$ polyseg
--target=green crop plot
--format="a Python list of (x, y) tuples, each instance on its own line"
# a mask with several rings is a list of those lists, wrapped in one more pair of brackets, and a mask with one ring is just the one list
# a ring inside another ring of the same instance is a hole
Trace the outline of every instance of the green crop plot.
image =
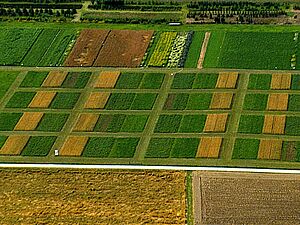
[(266, 94), (246, 94), (243, 107), (244, 110), (255, 110), (262, 111), (266, 109), (268, 99), (268, 95)]
[(182, 133), (200, 133), (203, 131), (206, 119), (206, 115), (184, 115), (181, 122), (179, 129), (179, 132)]
[(0, 101), (2, 98), (8, 90), (12, 84), (15, 80), (19, 73), (20, 72), (10, 72), (0, 71), (0, 81), (1, 79), (0, 86)]
[(126, 110), (130, 108), (135, 97), (135, 94), (133, 93), (112, 93), (105, 107), (105, 109), (112, 110)]
[(234, 149), (232, 157), (234, 159), (257, 159), (258, 152), (259, 148), (260, 141), (257, 139), (247, 139), (238, 138), (235, 142)]
[(135, 97), (130, 108), (132, 110), (150, 110), (152, 109), (154, 104), (157, 97), (157, 94), (151, 93), (137, 93), (135, 96)]
[(29, 71), (26, 75), (20, 86), (21, 87), (40, 87), (47, 76), (48, 74), (48, 72), (41, 72)]
[(3, 145), (4, 145), (7, 138), (6, 136), (0, 136), (0, 147), (1, 149)]
[(300, 95), (292, 94), (290, 96), (289, 94), (289, 98), (288, 109), (290, 111), (300, 111)]
[(189, 94), (185, 93), (178, 93), (176, 94), (169, 94), (166, 101), (164, 105), (164, 109), (167, 110), (183, 110), (185, 109), (189, 98)]
[(91, 137), (88, 142), (82, 154), (83, 157), (89, 157), (106, 158), (108, 157), (112, 149), (115, 142), (115, 138), (111, 137)]
[(112, 115), (102, 114), (99, 118), (94, 129), (94, 131), (99, 132), (111, 132), (113, 133), (120, 132), (123, 124), (126, 118), (126, 115), (124, 114), (116, 114)]
[(142, 82), (140, 85), (140, 88), (143, 89), (159, 89), (161, 86), (164, 79), (165, 75), (161, 73), (145, 73)]
[(196, 68), (198, 63), (198, 61), (200, 54), (201, 49), (205, 34), (203, 33), (205, 32), (198, 32), (198, 31), (193, 34), (193, 36), (192, 43), (191, 43), (187, 57), (184, 67), (189, 68)]
[(199, 139), (197, 138), (176, 138), (174, 142), (173, 149), (171, 150), (170, 157), (175, 158), (195, 158), (196, 153), (198, 148), (199, 143)]
[(300, 134), (300, 117), (294, 116), (288, 116), (286, 119), (285, 134), (295, 136), (299, 136)]
[(269, 90), (270, 88), (270, 87), (272, 76), (271, 74), (251, 74), (249, 78), (248, 89), (261, 90)]
[(15, 92), (14, 94), (6, 105), (7, 108), (25, 108), (29, 105), (36, 93), (34, 92)]
[(115, 88), (120, 89), (134, 89), (139, 88), (139, 87), (141, 83), (143, 78), (143, 74), (141, 73), (122, 73), (119, 78), (116, 84)]
[(208, 68), (214, 68), (218, 67), (220, 60), (220, 56), (223, 46), (222, 46), (224, 42), (226, 33), (223, 31), (214, 31), (216, 32), (212, 32), (209, 40), (205, 57), (203, 65)]
[(175, 75), (173, 81), (171, 88), (176, 89), (191, 89), (193, 85), (193, 83), (196, 77), (196, 74), (191, 74), (179, 73)]
[(264, 116), (254, 115), (242, 115), (240, 119), (238, 131), (239, 133), (243, 133), (258, 134), (262, 133), (262, 130), (264, 122)]
[(292, 75), (291, 89), (294, 90), (300, 90), (300, 75), (298, 74), (294, 74), (296, 75)]
[(142, 132), (144, 129), (146, 125), (148, 118), (148, 116), (146, 115), (127, 115), (125, 120), (121, 129), (122, 132)]
[(91, 73), (89, 72), (70, 72), (67, 76), (62, 85), (63, 88), (76, 88), (81, 89), (79, 88), (84, 88), (88, 82), (91, 76)]
[(182, 117), (182, 115), (180, 115), (174, 114), (176, 115), (160, 115), (154, 131), (156, 133), (175, 133), (178, 131)]
[(51, 136), (33, 136), (32, 138), (31, 136), (27, 144), (23, 150), (21, 154), (23, 156), (47, 156), (49, 153), (57, 137)]
[(173, 147), (174, 141), (176, 139), (172, 138), (151, 138), (147, 151), (145, 157), (148, 158), (168, 158)]
[(214, 89), (216, 85), (218, 78), (218, 74), (198, 74), (197, 73), (196, 78), (193, 84), (193, 89)]
[(22, 113), (0, 113), (0, 131), (10, 131), (14, 130), (15, 125), (17, 124), (22, 115)]
[(80, 96), (80, 93), (67, 93), (59, 92), (55, 97), (50, 106), (50, 108), (55, 109), (70, 109), (74, 108), (74, 107), (78, 100)]
[(109, 155), (109, 157), (114, 158), (131, 158), (133, 157), (136, 150), (137, 146), (139, 142), (139, 138), (117, 138), (115, 142), (113, 147)]
[(212, 96), (212, 94), (210, 93), (194, 93), (190, 94), (186, 109), (191, 110), (205, 110), (209, 109), (210, 104)]
[(68, 114), (47, 113), (46, 113), (42, 118), (42, 119), (37, 128), (35, 129), (38, 131), (54, 132), (58, 132), (61, 131), (65, 124), (69, 116)]

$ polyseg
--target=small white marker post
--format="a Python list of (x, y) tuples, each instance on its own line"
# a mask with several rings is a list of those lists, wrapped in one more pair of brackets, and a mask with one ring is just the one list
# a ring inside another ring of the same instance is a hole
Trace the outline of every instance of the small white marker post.
[(55, 156), (59, 156), (59, 150), (54, 150), (54, 154)]

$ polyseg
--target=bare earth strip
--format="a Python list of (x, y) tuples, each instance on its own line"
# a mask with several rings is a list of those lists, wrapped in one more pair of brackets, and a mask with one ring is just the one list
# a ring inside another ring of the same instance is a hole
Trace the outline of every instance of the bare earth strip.
[(203, 63), (205, 56), (208, 44), (210, 38), (211, 32), (207, 32), (206, 31), (205, 36), (202, 46), (201, 50), (200, 55), (197, 66), (198, 69), (202, 69), (203, 67)]
[(204, 130), (204, 132), (225, 132), (228, 115), (229, 114), (226, 113), (222, 114), (208, 114), (206, 120)]
[(17, 136), (9, 136), (3, 146), (0, 150), (0, 155), (20, 155), (22, 151), (26, 145), (30, 137), (30, 136), (27, 135), (23, 136), (19, 136), (15, 135)]
[(30, 104), (29, 103), (29, 108), (48, 108), (54, 98), (56, 94), (56, 92), (50, 92), (42, 91), (38, 91), (35, 95)]
[(236, 85), (238, 77), (238, 72), (220, 72), (218, 76), (218, 79), (216, 84), (216, 88), (225, 88), (232, 89), (236, 88)]
[(88, 140), (88, 137), (84, 136), (71, 136), (67, 138), (61, 149), (59, 153), (62, 156), (79, 156), (81, 155)]
[(68, 73), (67, 71), (50, 71), (48, 75), (44, 81), (42, 85), (42, 87), (60, 87), (64, 81)]
[(94, 88), (114, 88), (115, 85), (117, 81), (120, 74), (120, 72), (118, 71), (105, 71), (100, 73), (94, 85)]
[(233, 97), (233, 93), (213, 93), (212, 100), (211, 99), (210, 109), (230, 109)]
[(78, 119), (73, 129), (73, 131), (93, 131), (94, 128), (98, 120), (99, 116), (100, 115), (88, 113), (84, 113), (86, 114), (81, 114)]
[(272, 134), (284, 134), (285, 125), (286, 117), (285, 115), (265, 115), (264, 122), (263, 133)]
[(258, 155), (258, 159), (268, 159), (279, 160), (281, 156), (281, 153), (283, 141), (278, 139), (262, 139), (260, 142), (259, 150)]
[(16, 125), (14, 129), (16, 131), (31, 131), (35, 130), (35, 129), (38, 125), (42, 118), (44, 114), (43, 112), (24, 112), (22, 116)]
[(222, 138), (220, 137), (202, 137), (199, 144), (197, 153), (196, 157), (209, 158), (217, 158), (219, 157), (219, 153), (222, 142)]
[(231, 224), (254, 224), (258, 225), (273, 224), (300, 224), (299, 210), (300, 206), (300, 175), (268, 174), (245, 173), (231, 172), (193, 172), (194, 202), (195, 205), (194, 210), (194, 225), (207, 225), (216, 224), (220, 225)]
[(274, 94), (269, 94), (267, 110), (282, 111), (286, 111), (288, 107), (288, 94), (284, 93), (280, 93), (276, 94), (272, 93)]
[(291, 74), (289, 73), (285, 74), (272, 74), (271, 87), (271, 89), (278, 90), (286, 90), (290, 89), (291, 81)]
[(110, 94), (111, 93), (105, 92), (94, 92), (92, 93), (91, 93), (86, 103), (84, 108), (89, 109), (103, 109), (105, 106), (109, 98)]

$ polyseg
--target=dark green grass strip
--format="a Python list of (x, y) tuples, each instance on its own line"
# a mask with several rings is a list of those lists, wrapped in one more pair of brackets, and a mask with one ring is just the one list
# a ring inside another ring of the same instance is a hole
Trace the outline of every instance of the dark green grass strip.
[(245, 139), (237, 138), (235, 142), (234, 149), (232, 157), (234, 159), (257, 159), (258, 152), (259, 148), (259, 143), (261, 142), (257, 139)]
[(17, 124), (22, 115), (22, 113), (0, 113), (0, 131), (10, 131), (14, 130), (15, 125)]
[[(300, 90), (300, 75), (298, 74), (294, 74), (296, 75), (292, 75), (292, 79), (291, 88), (293, 90)], [(299, 58), (298, 56), (297, 58)]]
[(290, 96), (289, 94), (288, 110), (289, 111), (300, 111), (300, 95), (291, 94)]
[(0, 74), (0, 81), (1, 79), (0, 86), (0, 101), (2, 98), (5, 94), (9, 88), (15, 80), (19, 73), (20, 72), (1, 71)]
[(163, 80), (165, 76), (164, 74), (160, 73), (145, 73), (142, 82), (140, 86), (141, 89), (159, 89), (161, 87)]
[(295, 136), (299, 136), (300, 134), (300, 117), (296, 116), (288, 116), (286, 119), (286, 121), (285, 134)]
[(270, 87), (272, 76), (271, 74), (251, 74), (249, 79), (248, 88), (248, 89), (259, 90), (269, 90), (270, 88)]
[(122, 73), (119, 78), (116, 84), (115, 88), (120, 89), (135, 89), (139, 87), (143, 78), (144, 75), (141, 73)]
[(258, 134), (262, 133), (262, 130), (264, 122), (264, 116), (254, 115), (242, 115), (240, 119), (240, 121), (238, 131), (239, 133), (243, 133)]
[(175, 140), (173, 148), (170, 154), (170, 157), (175, 158), (195, 158), (195, 157), (199, 143), (200, 140), (197, 138), (177, 138)]
[(175, 133), (178, 131), (180, 124), (182, 116), (183, 115), (160, 115), (154, 131), (156, 133)]
[(49, 153), (57, 137), (51, 136), (33, 136), (35, 137), (30, 137), (30, 138), (26, 146), (22, 152), (21, 155), (24, 156), (47, 156)]
[(186, 61), (184, 67), (187, 68), (196, 68), (199, 58), (203, 41), (204, 39), (205, 34), (206, 33), (197, 31), (197, 32), (194, 33), (191, 45), (190, 46)]
[(115, 138), (111, 137), (91, 137), (88, 142), (82, 154), (83, 157), (89, 157), (104, 158), (108, 157), (112, 149), (115, 142)]
[(173, 147), (173, 144), (175, 139), (173, 138), (151, 138), (148, 148), (146, 153), (145, 158), (168, 158)]
[(51, 104), (50, 108), (57, 109), (73, 109), (78, 100), (80, 96), (80, 93), (62, 93), (62, 92), (57, 94)]
[(29, 71), (26, 75), (20, 86), (21, 87), (40, 87), (47, 76), (48, 74), (48, 72), (41, 72)]
[(121, 129), (122, 132), (142, 132), (144, 129), (148, 119), (148, 115), (127, 115), (125, 120)]
[(194, 93), (190, 94), (186, 109), (191, 110), (205, 110), (209, 109), (210, 104), (212, 96), (212, 94), (210, 93)]
[(154, 104), (157, 97), (157, 94), (153, 93), (137, 93), (130, 108), (132, 110), (150, 110), (152, 109)]
[(79, 88), (84, 88), (88, 82), (91, 76), (91, 72), (70, 72), (67, 76), (65, 80), (62, 85), (63, 88), (76, 88), (81, 89)]
[(105, 109), (112, 110), (126, 110), (130, 108), (135, 97), (135, 94), (133, 93), (112, 93), (105, 107)]
[(39, 131), (57, 132), (61, 131), (67, 120), (69, 116), (68, 114), (62, 114), (50, 113), (46, 113), (43, 117), (36, 130)]
[(109, 157), (114, 158), (131, 158), (133, 157), (137, 147), (139, 140), (139, 138), (117, 138), (115, 142), (113, 147), (109, 155)]
[(214, 89), (217, 82), (218, 76), (218, 74), (198, 74), (197, 73), (196, 78), (193, 84), (193, 88), (196, 89)]
[(243, 107), (244, 110), (251, 110), (264, 111), (266, 108), (268, 99), (268, 95), (266, 94), (246, 94)]
[(28, 104), (29, 105), (33, 98), (36, 93), (34, 92), (16, 92), (14, 94), (6, 105), (7, 108), (27, 108)]
[(188, 73), (189, 74), (183, 73), (179, 73), (175, 75), (173, 81), (171, 88), (174, 89), (191, 89), (193, 85), (194, 79), (195, 81), (196, 74), (192, 74)]
[(179, 129), (179, 132), (182, 133), (201, 133), (203, 130), (205, 123), (206, 119), (206, 115), (184, 115), (181, 122)]

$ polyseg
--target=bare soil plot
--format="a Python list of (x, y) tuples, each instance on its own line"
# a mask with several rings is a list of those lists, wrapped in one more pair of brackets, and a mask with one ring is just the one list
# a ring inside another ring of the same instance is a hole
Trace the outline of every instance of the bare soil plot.
[(42, 87), (60, 87), (64, 81), (68, 73), (69, 72), (63, 71), (50, 71), (48, 75), (44, 81), (42, 85)]
[(260, 144), (258, 154), (258, 159), (266, 159), (279, 160), (281, 157), (281, 153), (283, 141), (278, 139), (262, 139), (261, 141), (260, 139)]
[(269, 94), (267, 109), (267, 110), (282, 111), (286, 111), (288, 107), (288, 94), (284, 93), (275, 94), (273, 93), (274, 94)]
[(230, 109), (233, 97), (233, 93), (213, 93), (212, 100), (211, 99), (210, 109)]
[(88, 113), (84, 113), (86, 114), (81, 114), (78, 119), (74, 127), (73, 126), (73, 131), (93, 131), (94, 128), (98, 120), (99, 116), (100, 115)]
[(110, 94), (111, 93), (105, 92), (94, 92), (92, 93), (91, 93), (84, 107), (84, 108), (89, 109), (103, 109), (105, 106), (109, 98)]
[(231, 224), (253, 224), (257, 225), (274, 224), (300, 224), (299, 210), (300, 206), (300, 175), (249, 173), (219, 172), (193, 172), (194, 204), (194, 216), (195, 220), (194, 225), (200, 225), (216, 224), (220, 225)]
[(50, 105), (56, 94), (56, 92), (40, 91), (38, 91), (35, 95), (28, 107), (31, 108), (48, 108)]
[(20, 155), (22, 151), (26, 145), (30, 137), (31, 136), (26, 135), (22, 136), (23, 135), (18, 135), (14, 136), (9, 136), (5, 142), (3, 146), (0, 150), (0, 155)]
[(220, 72), (218, 78), (216, 85), (216, 88), (225, 88), (232, 89), (236, 88), (236, 85), (238, 77), (238, 72)]
[(297, 155), (297, 143), (295, 142), (288, 142), (287, 146), (286, 147), (286, 154), (285, 158), (286, 156), (285, 160), (288, 161), (292, 161), (296, 159)]
[(264, 122), (263, 133), (274, 134), (284, 134), (285, 125), (286, 117), (285, 115), (265, 115)]
[(100, 73), (94, 85), (94, 88), (114, 88), (115, 85), (120, 75), (120, 72), (118, 71), (105, 71)]
[(66, 60), (64, 64), (66, 66), (92, 66), (94, 62), (97, 57), (99, 52), (103, 45), (110, 31), (108, 30), (102, 30), (86, 29), (81, 32), (79, 37), (76, 42), (70, 54)]
[(62, 156), (79, 156), (81, 155), (88, 140), (88, 137), (82, 136), (69, 136), (65, 141), (65, 142), (60, 150), (59, 154)]
[(219, 157), (219, 153), (221, 146), (222, 142), (222, 138), (220, 137), (202, 137), (199, 144), (197, 153), (196, 157), (211, 158), (217, 158)]
[(205, 56), (207, 48), (211, 34), (211, 32), (206, 32), (205, 35), (202, 45), (202, 46), (198, 62), (197, 67), (198, 69), (202, 69), (203, 67), (203, 63)]
[(95, 61), (94, 66), (102, 66), (125, 67), (137, 67), (140, 65), (144, 55), (148, 47), (150, 41), (154, 31), (145, 31), (123, 30), (112, 30), (108, 36), (104, 45)]
[(206, 120), (204, 128), (204, 132), (225, 132), (228, 115), (228, 113), (223, 113), (225, 114), (208, 114)]
[(291, 83), (291, 74), (289, 73), (285, 74), (272, 74), (271, 87), (271, 89), (285, 90), (290, 89)]
[(35, 130), (35, 129), (38, 125), (42, 118), (44, 114), (43, 112), (24, 112), (22, 116), (16, 125), (14, 129), (16, 131), (30, 131)]

